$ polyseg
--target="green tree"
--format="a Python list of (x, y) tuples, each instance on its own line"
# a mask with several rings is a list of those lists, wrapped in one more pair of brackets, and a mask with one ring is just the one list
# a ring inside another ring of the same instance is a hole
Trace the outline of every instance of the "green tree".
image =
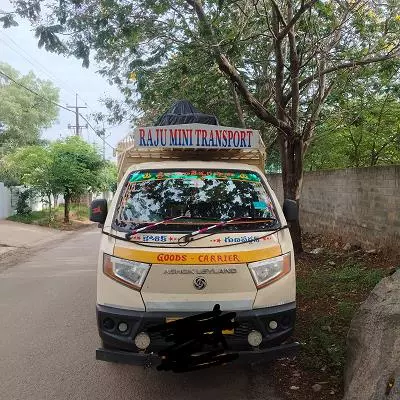
[(116, 179), (116, 166), (110, 162), (104, 162), (98, 150), (78, 137), (74, 136), (66, 139), (53, 142), (46, 146), (29, 146), (20, 148), (4, 157), (1, 161), (0, 167), (1, 175), (9, 184), (22, 184), (34, 189), (39, 194), (46, 199), (49, 205), (49, 214), (51, 218), (51, 199), (59, 194), (64, 194), (64, 221), (68, 224), (71, 199), (79, 196), (89, 191), (102, 190), (110, 190), (115, 187)]
[(6, 183), (14, 185), (21, 184), (27, 186), (32, 189), (35, 194), (39, 194), (47, 203), (49, 207), (49, 221), (52, 216), (52, 196), (57, 196), (61, 189), (52, 174), (52, 159), (49, 148), (34, 145), (18, 149), (4, 157), (1, 162), (1, 168), (2, 174), (5, 179)]
[(221, 125), (249, 127), (259, 130), (267, 148), (268, 158), (268, 166), (276, 163), (274, 147), (276, 140), (276, 132), (267, 124), (255, 116), (253, 112), (240, 101), (237, 90), (233, 84), (227, 80), (215, 64), (214, 59), (201, 51), (198, 46), (190, 43), (181, 46), (179, 50), (167, 64), (156, 69), (144, 70), (135, 77), (138, 91), (141, 95), (135, 106), (142, 110), (143, 114), (137, 122), (141, 125), (152, 125), (157, 118), (165, 111), (166, 107), (180, 99), (187, 99), (203, 112), (216, 115)]
[(321, 125), (317, 127), (315, 136), (305, 160), (306, 169), (357, 167), (391, 164), (398, 163), (400, 159), (400, 102), (399, 98), (400, 90), (399, 73), (387, 73), (391, 70), (373, 68), (357, 78), (352, 73), (351, 80), (352, 86), (350, 87), (349, 77), (342, 77), (347, 84), (340, 85), (332, 94), (332, 98), (327, 106), (323, 116)]
[(102, 168), (97, 176), (97, 183), (94, 183), (92, 187), (93, 191), (110, 192), (114, 193), (117, 188), (117, 182), (118, 171), (117, 167), (115, 163), (111, 161), (105, 161)]
[[(58, 116), (58, 107), (53, 103), (58, 101), (59, 91), (51, 82), (40, 80), (32, 73), (23, 76), (6, 64), (0, 62), (0, 145), (6, 153), (17, 147), (36, 144), (40, 142), (40, 134), (42, 130), (51, 126)], [(30, 89), (39, 95), (34, 94), (20, 85)]]
[[(128, 107), (134, 103), (132, 73), (138, 77), (148, 71), (153, 71), (171, 61), (188, 42), (197, 47), (200, 58), (190, 60), (193, 65), (199, 65), (210, 56), (221, 72), (240, 95), (242, 101), (253, 114), (276, 131), (280, 150), (284, 195), (299, 202), (303, 175), (304, 157), (313, 137), (320, 114), (336, 83), (338, 74), (345, 70), (358, 70), (368, 65), (398, 58), (400, 31), (400, 3), (396, 0), (376, 3), (365, 0), (343, 1), (307, 0), (262, 0), (255, 2), (240, 0), (235, 2), (190, 0), (169, 1), (75, 0), (52, 1), (49, 7), (41, 9), (39, 0), (19, 0), (15, 1), (17, 14), (29, 19), (35, 26), (40, 45), (50, 50), (76, 56), (88, 66), (90, 51), (94, 50), (96, 59), (102, 64), (101, 73), (117, 84), (126, 95)], [(295, 250), (302, 251), (299, 221), (290, 226)], [(114, 110), (121, 117), (121, 109), (118, 105)]]
[(78, 137), (74, 136), (61, 141), (57, 141), (51, 144), (49, 148), (51, 163), (50, 173), (54, 181), (60, 189), (64, 196), (64, 222), (69, 224), (69, 214), (71, 199), (81, 195), (88, 191), (98, 187), (99, 177), (104, 165), (103, 161), (99, 153), (95, 148)]

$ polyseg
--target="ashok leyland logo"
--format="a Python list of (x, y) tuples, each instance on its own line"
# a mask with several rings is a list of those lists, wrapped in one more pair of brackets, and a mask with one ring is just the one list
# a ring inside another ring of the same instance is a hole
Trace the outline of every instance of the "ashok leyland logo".
[(205, 278), (201, 277), (196, 277), (193, 282), (194, 287), (198, 290), (202, 290), (203, 289), (207, 286), (207, 282)]

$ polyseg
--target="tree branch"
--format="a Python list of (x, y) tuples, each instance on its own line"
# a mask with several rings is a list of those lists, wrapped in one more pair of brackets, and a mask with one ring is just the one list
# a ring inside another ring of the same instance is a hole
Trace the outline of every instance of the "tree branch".
[[(301, 89), (305, 86), (310, 84), (317, 78), (318, 78), (322, 75), (326, 75), (340, 70), (366, 65), (388, 60), (396, 57), (399, 55), (396, 53), (389, 53), (385, 55), (362, 60), (355, 60), (340, 64), (327, 68), (322, 71), (318, 71), (299, 82), (299, 89)], [(291, 91), (285, 97), (285, 104), (287, 104), (293, 95)]]
[[(302, 132), (302, 135), (306, 144), (310, 140), (314, 132), (316, 124), (324, 103), (326, 99), (329, 95), (333, 88), (335, 82), (331, 82), (327, 88), (326, 85), (326, 79), (325, 75), (321, 75), (319, 80), (319, 84), (318, 95), (316, 99), (316, 102), (312, 110), (311, 115), (309, 121), (305, 125)], [(324, 66), (324, 62), (322, 62), (322, 69)]]
[[(299, 86), (299, 60), (298, 55), (296, 38), (293, 27), (288, 32), (290, 60), (290, 69), (291, 91), (292, 95), (291, 114), (291, 119), (293, 126), (294, 131), (297, 131), (298, 116), (299, 108), (300, 95)], [(293, 18), (293, 4), (291, 0), (288, 0), (288, 17), (291, 21)], [(282, 100), (284, 101), (284, 97)]]
[(246, 128), (246, 124), (244, 118), (243, 112), (238, 95), (236, 91), (236, 88), (234, 83), (232, 83), (232, 90), (234, 103), (236, 111), (238, 115), (239, 120), (242, 128)]
[(383, 56), (370, 58), (371, 59), (349, 61), (349, 62), (330, 67), (320, 72), (317, 72), (300, 82), (300, 88), (312, 82), (313, 80), (321, 75), (325, 75), (340, 70), (370, 64), (387, 60), (393, 58), (397, 56), (397, 54), (388, 54)]
[(270, 0), (275, 10), (275, 11), (279, 17), (279, 18), (281, 22), (284, 26), (287, 26), (287, 22), (286, 22), (280, 9), (279, 8), (279, 7), (275, 0)]
[(305, 12), (315, 4), (317, 0), (310, 0), (309, 2), (305, 3), (303, 3), (299, 10), (298, 10), (282, 30), (279, 32), (278, 39), (281, 40), (286, 36), (300, 18), (304, 13)]
[(277, 128), (283, 131), (288, 127), (286, 123), (278, 119), (263, 106), (254, 96), (250, 91), (238, 72), (223, 53), (217, 41), (213, 28), (208, 20), (200, 0), (186, 0), (189, 5), (192, 6), (204, 31), (209, 35), (214, 55), (220, 70), (230, 79), (242, 96), (245, 101), (253, 110), (260, 119), (271, 124)]
[[(284, 74), (284, 59), (282, 49), (282, 41), (274, 38), (273, 42), (275, 58), (275, 97), (276, 111), (278, 116), (281, 120), (285, 120), (285, 108), (283, 102), (283, 96)], [(279, 31), (279, 23), (280, 19), (278, 11), (274, 8), (272, 12), (272, 28), (275, 38), (277, 38)]]

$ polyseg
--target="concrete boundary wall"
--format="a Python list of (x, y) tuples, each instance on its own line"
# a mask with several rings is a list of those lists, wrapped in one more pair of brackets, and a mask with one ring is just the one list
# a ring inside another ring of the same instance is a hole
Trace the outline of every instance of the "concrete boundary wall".
[(0, 219), (4, 219), (11, 215), (12, 214), (11, 199), (11, 191), (6, 187), (5, 186), (3, 182), (0, 182)]
[[(300, 204), (300, 218), (303, 231), (308, 232), (337, 235), (353, 244), (360, 244), (366, 247), (392, 247), (399, 251), (400, 237), (400, 165), (391, 166), (326, 170), (305, 173)], [(268, 180), (281, 203), (283, 199), (283, 188), (280, 174), (269, 174)]]

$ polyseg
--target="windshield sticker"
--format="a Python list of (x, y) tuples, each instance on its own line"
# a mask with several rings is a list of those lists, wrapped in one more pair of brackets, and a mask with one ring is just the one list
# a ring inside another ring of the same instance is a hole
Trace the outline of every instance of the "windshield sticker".
[[(222, 240), (226, 243), (245, 243), (247, 242), (252, 243), (259, 242), (259, 238), (255, 236), (244, 236), (240, 237), (234, 236), (225, 236)], [(218, 239), (211, 239), (210, 241), (215, 243), (219, 243), (221, 242), (221, 238), (216, 238)]]
[(249, 173), (221, 171), (199, 171), (193, 170), (191, 171), (161, 172), (153, 171), (148, 171), (144, 172), (136, 171), (132, 173), (129, 179), (129, 182), (136, 182), (171, 179), (194, 180), (223, 179), (236, 180), (254, 182), (260, 182), (260, 177), (255, 173)]
[(186, 186), (196, 188), (202, 188), (205, 184), (206, 183), (202, 180), (194, 179), (189, 179), (187, 180), (183, 180), (183, 182), (185, 185)]
[(170, 234), (159, 235), (147, 234), (136, 234), (131, 237), (131, 240), (137, 241), (148, 242), (156, 243), (159, 242), (178, 242), (180, 236), (174, 236)]
[(260, 240), (264, 240), (267, 238), (261, 237), (262, 238), (255, 236), (240, 236), (242, 237), (233, 236), (235, 237), (227, 236), (224, 238), (224, 242), (227, 243), (248, 243), (246, 242), (252, 243), (256, 243), (260, 241)]
[(256, 201), (252, 203), (254, 204), (253, 205), (256, 210), (264, 210), (268, 208), (267, 204), (263, 201)]

